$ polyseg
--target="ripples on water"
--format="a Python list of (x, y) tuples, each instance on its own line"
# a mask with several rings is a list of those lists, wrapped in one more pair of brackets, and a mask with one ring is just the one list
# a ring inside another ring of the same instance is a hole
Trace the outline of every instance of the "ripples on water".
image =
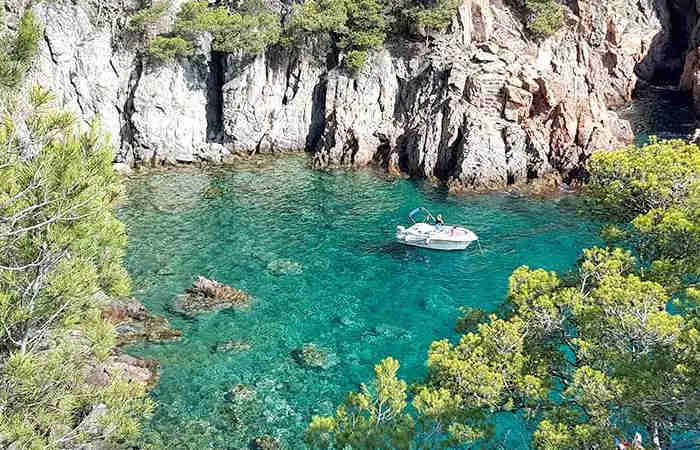
[(686, 138), (692, 135), (695, 129), (695, 116), (693, 111), (692, 98), (691, 94), (671, 88), (657, 87), (648, 85), (639, 87), (635, 90), (633, 102), (628, 106), (617, 111), (619, 115), (630, 122), (635, 133), (637, 144), (643, 144), (647, 142), (651, 134), (663, 139)]
[[(166, 436), (169, 448), (245, 449), (253, 437), (268, 433), (280, 438), (288, 448), (302, 448), (301, 435), (312, 414), (329, 414), (347, 391), (370, 379), (374, 363), (389, 355), (401, 360), (401, 376), (413, 381), (424, 374), (427, 349), (431, 341), (442, 338), (457, 339), (454, 328), (458, 307), (464, 305), (493, 309), (504, 299), (509, 273), (521, 264), (563, 271), (573, 266), (581, 249), (597, 242), (595, 225), (576, 213), (575, 197), (541, 201), (496, 194), (458, 198), (423, 183), (385, 178), (371, 171), (349, 172), (321, 172), (308, 169), (304, 158), (296, 157), (270, 162), (263, 169), (159, 174), (137, 179), (129, 183), (129, 202), (118, 214), (127, 223), (130, 240), (127, 263), (134, 285), (134, 295), (157, 313), (166, 314), (186, 338), (178, 343), (132, 347), (131, 352), (161, 361), (162, 377), (153, 394), (159, 405), (150, 429)], [(419, 204), (442, 214), (448, 222), (467, 225), (480, 235), (483, 253), (476, 246), (463, 252), (440, 252), (402, 246), (394, 242), (395, 225), (406, 223), (408, 211)], [(251, 292), (255, 300), (249, 310), (229, 310), (187, 321), (168, 311), (173, 297), (186, 289), (199, 274)], [(327, 370), (300, 368), (291, 353), (307, 342), (327, 347), (340, 362)], [(507, 448), (528, 448), (527, 439), (510, 417), (497, 420)], [(252, 344), (249, 352), (215, 353), (212, 347), (225, 340), (240, 340)], [(255, 390), (253, 398), (233, 403), (226, 392), (239, 383)]]

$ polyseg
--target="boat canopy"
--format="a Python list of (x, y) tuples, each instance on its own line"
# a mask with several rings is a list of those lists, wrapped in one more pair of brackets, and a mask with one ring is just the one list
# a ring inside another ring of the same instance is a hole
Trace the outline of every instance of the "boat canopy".
[(415, 216), (422, 212), (425, 215), (422, 221), (423, 222), (430, 223), (430, 219), (431, 220), (435, 223), (435, 219), (433, 215), (426, 208), (422, 207), (418, 207), (413, 210), (409, 213), (409, 218), (414, 224), (417, 223)]

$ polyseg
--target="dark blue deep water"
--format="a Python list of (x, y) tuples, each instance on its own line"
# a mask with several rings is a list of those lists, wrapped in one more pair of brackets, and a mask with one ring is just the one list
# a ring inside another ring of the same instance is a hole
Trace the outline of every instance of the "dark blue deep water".
[[(434, 339), (457, 339), (454, 327), (460, 305), (494, 309), (504, 300), (509, 273), (522, 264), (561, 271), (572, 267), (583, 248), (597, 243), (597, 226), (578, 213), (576, 197), (541, 200), (498, 194), (458, 197), (424, 183), (389, 178), (373, 171), (323, 172), (310, 169), (304, 156), (263, 161), (259, 168), (177, 172), (139, 177), (128, 183), (129, 202), (119, 211), (130, 236), (127, 264), (133, 279), (134, 295), (157, 313), (166, 315), (185, 335), (181, 342), (130, 348), (131, 353), (160, 360), (163, 378), (152, 394), (159, 406), (147, 432), (161, 435), (169, 448), (246, 449), (252, 438), (265, 434), (276, 436), (290, 449), (304, 448), (300, 437), (313, 414), (331, 412), (347, 391), (370, 379), (374, 363), (389, 355), (402, 362), (401, 375), (410, 381), (424, 374), (427, 348)], [(401, 246), (393, 241), (396, 224), (405, 224), (408, 212), (419, 204), (443, 215), (448, 223), (464, 224), (480, 235), (483, 252), (476, 245), (462, 252), (441, 252)], [(198, 274), (247, 290), (255, 298), (248, 310), (227, 310), (187, 320), (169, 311), (173, 298), (189, 286)], [(310, 342), (330, 351), (328, 369), (304, 368), (295, 361), (292, 352)], [(529, 448), (527, 434), (511, 417), (498, 418), (502, 442), (510, 449)], [(239, 341), (241, 351), (215, 352), (217, 342)], [(236, 385), (245, 385), (249, 397), (233, 399), (227, 394)]]
[(641, 145), (646, 143), (651, 135), (656, 136), (661, 139), (689, 138), (695, 132), (695, 116), (693, 110), (691, 94), (668, 88), (651, 86), (640, 86), (633, 95), (633, 103), (617, 111), (623, 119), (629, 120), (636, 135), (636, 144)]

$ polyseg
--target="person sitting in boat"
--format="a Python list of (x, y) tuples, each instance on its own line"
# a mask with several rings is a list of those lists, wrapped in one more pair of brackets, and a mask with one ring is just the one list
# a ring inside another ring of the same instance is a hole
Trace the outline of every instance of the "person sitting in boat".
[(442, 226), (444, 225), (444, 222), (442, 217), (439, 213), (436, 218), (436, 225), (435, 225), (437, 230), (440, 231)]

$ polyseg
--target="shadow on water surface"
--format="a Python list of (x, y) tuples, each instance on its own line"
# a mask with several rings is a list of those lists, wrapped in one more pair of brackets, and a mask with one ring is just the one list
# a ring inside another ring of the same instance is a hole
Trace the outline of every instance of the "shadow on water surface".
[(653, 135), (663, 139), (687, 138), (693, 134), (695, 129), (695, 115), (693, 111), (692, 96), (687, 93), (672, 88), (660, 87), (640, 83), (635, 90), (632, 103), (626, 107), (617, 111), (620, 117), (629, 121), (636, 136), (636, 145), (648, 143), (649, 137)]

